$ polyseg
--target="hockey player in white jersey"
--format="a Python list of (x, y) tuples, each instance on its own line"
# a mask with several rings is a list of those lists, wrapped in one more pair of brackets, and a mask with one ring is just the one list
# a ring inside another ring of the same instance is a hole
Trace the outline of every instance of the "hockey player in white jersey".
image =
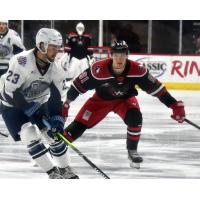
[(19, 36), (17, 32), (9, 28), (8, 27), (8, 20), (0, 20), (0, 76), (7, 72), (8, 66), (8, 64), (11, 57), (16, 54), (21, 52), (26, 49), (25, 48), (20, 37)]
[[(1, 95), (3, 105), (2, 116), (11, 135), (15, 141), (21, 141), (27, 145), (28, 151), (31, 156), (34, 160), (49, 176), (49, 178), (65, 178), (76, 179), (79, 177), (70, 169), (67, 157), (67, 145), (62, 141), (55, 141), (48, 136), (47, 130), (42, 121), (43, 116), (48, 116), (52, 128), (52, 132), (60, 132), (64, 131), (64, 119), (62, 116), (62, 95), (66, 94), (65, 87), (65, 75), (63, 69), (56, 64), (54, 60), (62, 44), (62, 37), (60, 33), (53, 29), (43, 28), (38, 31), (36, 38), (36, 48), (23, 52), (14, 56), (10, 61), (8, 70), (5, 75), (4, 89)], [(45, 137), (49, 145), (49, 152), (41, 140), (41, 135)]]

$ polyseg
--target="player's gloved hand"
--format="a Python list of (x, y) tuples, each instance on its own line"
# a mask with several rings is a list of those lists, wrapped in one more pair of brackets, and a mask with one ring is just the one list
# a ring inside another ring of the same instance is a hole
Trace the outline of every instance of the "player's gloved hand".
[(90, 66), (97, 60), (91, 55), (87, 55), (88, 62)]
[(56, 135), (59, 133), (61, 133), (61, 135), (64, 131), (64, 124), (65, 122), (63, 117), (59, 115), (54, 115), (56, 116), (52, 116), (50, 120), (51, 128), (51, 130), (47, 132), (48, 136), (52, 138), (56, 141), (60, 140), (58, 139), (60, 138)]
[(184, 105), (182, 101), (177, 101), (177, 102), (171, 105), (170, 107), (173, 111), (173, 114), (171, 116), (172, 118), (180, 123), (184, 123), (183, 122), (185, 118), (185, 114)]
[(41, 108), (41, 104), (37, 102), (32, 102), (28, 104), (26, 104), (28, 105), (24, 107), (23, 110), (26, 116), (27, 115), (29, 117), (30, 121), (32, 124), (36, 124), (39, 128), (40, 129), (42, 129), (44, 126), (43, 122), (42, 124), (42, 119), (44, 115), (43, 110)]
[(70, 107), (69, 103), (66, 101), (63, 105), (62, 115), (66, 122), (68, 116), (68, 112)]

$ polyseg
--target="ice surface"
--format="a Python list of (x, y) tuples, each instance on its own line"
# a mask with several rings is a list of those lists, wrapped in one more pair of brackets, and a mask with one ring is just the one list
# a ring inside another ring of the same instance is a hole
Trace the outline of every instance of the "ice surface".
[[(111, 112), (102, 122), (93, 128), (86, 131), (81, 138), (80, 138), (73, 144), (105, 173), (113, 179), (156, 178), (200, 178), (200, 130), (186, 123), (178, 124), (170, 118), (171, 110), (164, 105), (156, 98), (152, 97), (141, 91), (140, 90), (138, 98), (143, 116), (143, 128), (138, 150), (143, 157), (144, 161), (141, 166), (140, 170), (133, 169), (129, 167), (129, 163), (127, 158), (126, 143), (126, 127), (118, 116)], [(0, 136), (0, 178), (18, 178), (33, 179), (37, 178), (44, 179), (48, 178), (46, 174), (38, 167), (34, 167), (31, 162), (25, 146), (18, 142), (14, 142), (11, 137), (7, 138)], [(200, 125), (200, 91), (170, 91), (172, 95), (179, 100), (183, 100), (186, 108), (187, 118)], [(103, 178), (80, 157), (72, 150), (69, 150), (71, 161), (71, 165), (82, 179), (90, 178), (92, 179)], [(70, 113), (67, 124), (72, 120), (86, 99), (93, 93), (89, 92), (79, 97), (76, 101), (71, 104)], [(0, 132), (8, 133), (1, 117), (0, 124)]]

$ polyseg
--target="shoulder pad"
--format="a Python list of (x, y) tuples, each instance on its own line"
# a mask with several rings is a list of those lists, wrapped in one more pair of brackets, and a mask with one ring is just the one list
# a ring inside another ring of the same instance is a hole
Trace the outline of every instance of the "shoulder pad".
[(144, 76), (147, 72), (147, 69), (143, 64), (130, 60), (129, 59), (130, 63), (130, 69), (127, 76), (130, 77), (140, 77)]
[(91, 73), (94, 78), (100, 80), (104, 80), (112, 78), (114, 78), (110, 73), (108, 67), (110, 60), (111, 59), (106, 59), (104, 60), (98, 61), (93, 64), (90, 69), (91, 69)]
[(9, 28), (9, 31), (11, 35), (11, 37), (16, 36), (16, 37), (20, 37), (18, 33), (14, 30)]
[(14, 32), (15, 36), (19, 37), (19, 35), (15, 30)]
[(68, 35), (68, 38), (75, 37), (78, 35), (74, 32), (70, 32)]
[(83, 34), (84, 37), (87, 37), (91, 39), (92, 37), (92, 35), (87, 33)]
[(27, 62), (27, 57), (23, 56), (19, 56), (18, 58), (17, 56), (17, 60), (20, 65), (25, 66)]

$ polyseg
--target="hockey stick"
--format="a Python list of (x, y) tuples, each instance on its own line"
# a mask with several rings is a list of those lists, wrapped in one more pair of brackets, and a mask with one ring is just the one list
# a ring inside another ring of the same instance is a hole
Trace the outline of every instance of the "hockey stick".
[(196, 124), (185, 118), (184, 121), (193, 126), (197, 128), (198, 129), (200, 129), (200, 126), (199, 126)]
[[(81, 157), (94, 169), (101, 175), (106, 179), (110, 179), (107, 175), (92, 162), (81, 152), (69, 141), (60, 133), (57, 133), (57, 134), (63, 141)], [(48, 129), (51, 129), (51, 126), (47, 120), (43, 118), (43, 122)]]
[(8, 137), (8, 135), (4, 133), (0, 132), (0, 136), (1, 135), (5, 137)]

